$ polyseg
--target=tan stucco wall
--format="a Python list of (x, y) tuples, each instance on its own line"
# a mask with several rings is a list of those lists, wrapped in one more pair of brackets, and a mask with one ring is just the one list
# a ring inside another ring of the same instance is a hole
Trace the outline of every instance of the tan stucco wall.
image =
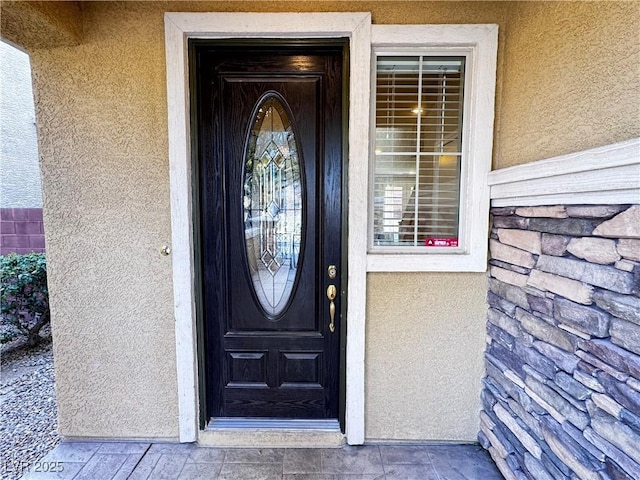
[(494, 168), (502, 168), (604, 145), (640, 136), (640, 36), (637, 29), (640, 24), (640, 2), (517, 2), (508, 10), (507, 21), (502, 30), (504, 37), (500, 77), (499, 108), (497, 112)]
[(80, 40), (82, 29), (82, 17), (79, 2), (71, 1), (58, 2), (44, 1), (25, 2), (21, 1), (2, 1), (0, 15), (0, 32), (3, 38), (9, 39), (16, 44), (26, 46), (30, 48), (49, 48), (53, 46), (68, 45), (77, 45)]
[[(173, 312), (170, 258), (160, 257), (158, 247), (170, 241), (170, 224), (163, 11), (372, 11), (374, 23), (498, 23), (500, 27), (494, 168), (525, 162), (640, 135), (638, 68), (640, 41), (632, 26), (638, 23), (638, 4), (588, 3), (539, 4), (496, 2), (251, 2), (83, 3), (80, 9), (82, 32), (79, 46), (25, 45), (32, 55), (41, 155), (61, 434), (70, 436), (177, 437), (177, 398)], [(373, 274), (369, 276), (366, 359), (367, 439), (473, 440), (477, 431), (484, 328), (486, 284), (483, 274)]]
[(474, 441), (478, 432), (481, 382), (483, 375), (483, 354), (484, 350), (486, 279), (485, 274), (416, 274), (379, 273), (368, 275), (366, 346), (366, 438), (372, 440), (438, 440)]
[(122, 6), (97, 5), (84, 8), (85, 35), (80, 46), (33, 50), (32, 58), (40, 141), (44, 194), (44, 208), (49, 269), (60, 434), (67, 436), (114, 437), (177, 437), (178, 422), (171, 258), (161, 256), (158, 249), (171, 239), (165, 74), (162, 13), (149, 17), (149, 21)]

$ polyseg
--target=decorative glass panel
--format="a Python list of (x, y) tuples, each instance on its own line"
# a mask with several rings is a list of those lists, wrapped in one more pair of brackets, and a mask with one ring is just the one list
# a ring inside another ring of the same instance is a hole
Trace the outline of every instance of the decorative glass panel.
[(269, 316), (276, 316), (284, 310), (291, 295), (295, 281), (300, 252), (302, 229), (302, 182), (297, 145), (290, 119), (280, 99), (274, 95), (268, 95), (257, 108), (246, 150), (244, 181), (244, 219), (247, 254), (253, 286), (262, 308)]
[(378, 56), (377, 61), (376, 84), (376, 123), (375, 127), (373, 245), (396, 247), (458, 247), (461, 160), (462, 154), (462, 116), (465, 57)]

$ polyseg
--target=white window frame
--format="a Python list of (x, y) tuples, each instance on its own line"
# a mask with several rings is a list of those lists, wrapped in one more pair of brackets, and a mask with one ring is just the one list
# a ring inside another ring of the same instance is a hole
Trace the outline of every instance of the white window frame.
[[(487, 267), (487, 258), (489, 203), (488, 175), (491, 169), (498, 33), (498, 26), (493, 24), (472, 25), (372, 25), (371, 117), (369, 186), (367, 271), (426, 272), (485, 272)], [(462, 141), (462, 159), (460, 179), (459, 247), (433, 247), (373, 246), (373, 169), (375, 131), (376, 57), (393, 55), (454, 56), (466, 57)]]

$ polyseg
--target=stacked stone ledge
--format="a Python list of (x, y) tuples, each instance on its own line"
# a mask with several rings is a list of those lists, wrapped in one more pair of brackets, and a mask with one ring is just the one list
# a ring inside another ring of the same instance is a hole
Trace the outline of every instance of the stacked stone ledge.
[(486, 375), (483, 381), (480, 442), (489, 452), (506, 479), (558, 480), (563, 479), (640, 480), (640, 205), (550, 206), (492, 208), (486, 360)]

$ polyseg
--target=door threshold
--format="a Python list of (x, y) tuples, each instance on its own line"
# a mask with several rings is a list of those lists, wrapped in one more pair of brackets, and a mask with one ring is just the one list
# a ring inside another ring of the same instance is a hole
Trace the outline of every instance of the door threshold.
[(212, 418), (207, 426), (207, 430), (228, 429), (280, 429), (305, 430), (340, 431), (340, 426), (337, 419), (293, 419), (234, 417), (223, 417), (219, 418)]
[(205, 446), (252, 448), (250, 447), (289, 448), (338, 448), (345, 444), (345, 436), (341, 431), (338, 421), (334, 419), (328, 420), (260, 418), (213, 418), (204, 430), (199, 431), (198, 444)]

